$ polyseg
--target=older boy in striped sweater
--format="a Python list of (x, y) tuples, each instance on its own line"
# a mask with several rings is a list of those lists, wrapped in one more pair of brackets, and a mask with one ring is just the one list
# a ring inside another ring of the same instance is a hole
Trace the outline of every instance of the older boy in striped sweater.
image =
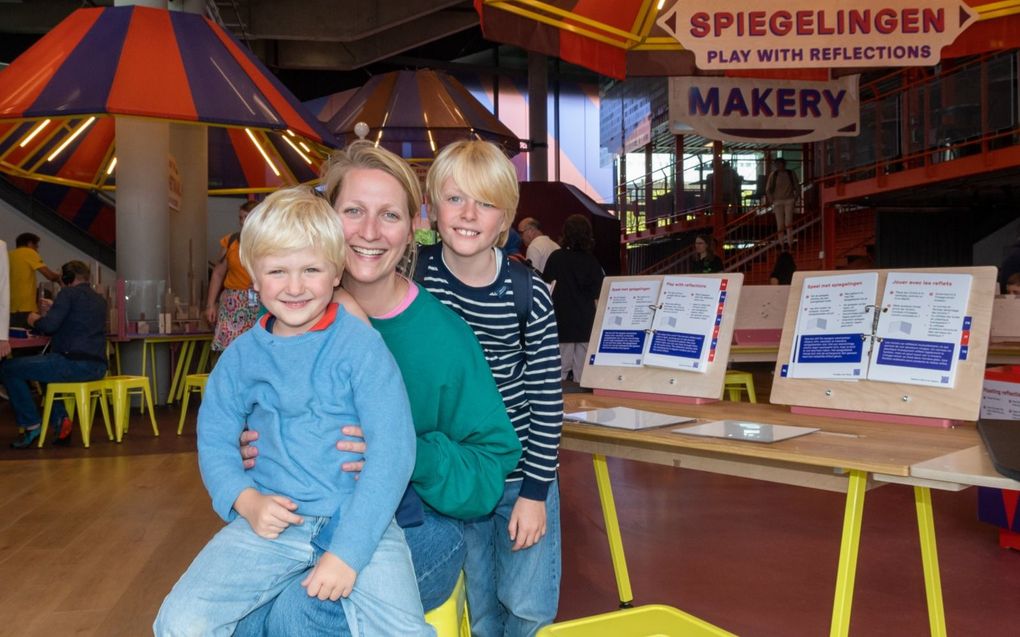
[(562, 419), (562, 395), (556, 323), (548, 290), (538, 277), (531, 276), (531, 304), (525, 321), (520, 322), (515, 310), (514, 289), (509, 260), (501, 250), (516, 212), (519, 195), (515, 169), (501, 150), (489, 142), (463, 141), (445, 147), (429, 170), (426, 186), (429, 199), (429, 214), (442, 239), (442, 250), (427, 253), (423, 283), (427, 289), (469, 323), (479, 340), (523, 449), (520, 463), (507, 479), (503, 496), (493, 513), (469, 522), (465, 528), (467, 593), (474, 636), (531, 635), (555, 619), (561, 574), (559, 500), (556, 476)]

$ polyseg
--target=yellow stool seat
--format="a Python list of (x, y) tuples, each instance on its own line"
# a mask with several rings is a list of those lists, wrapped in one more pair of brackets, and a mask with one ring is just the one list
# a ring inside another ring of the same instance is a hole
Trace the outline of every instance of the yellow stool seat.
[(466, 594), (463, 571), (458, 578), (453, 591), (448, 599), (440, 606), (426, 613), (425, 618), (426, 622), (435, 628), (437, 637), (471, 637), (470, 624), (466, 603)]
[(135, 376), (122, 375), (118, 376), (109, 376), (102, 380), (104, 389), (110, 393), (112, 399), (114, 426), (116, 433), (116, 441), (121, 442), (124, 434), (128, 427), (130, 406), (129, 395), (133, 393), (141, 394), (142, 402), (142, 408), (148, 408), (151, 425), (155, 436), (159, 435), (154, 412), (152, 394), (149, 383), (149, 379), (145, 376)]
[(739, 402), (741, 399), (741, 392), (746, 390), (749, 402), (756, 403), (756, 397), (752, 373), (732, 370), (726, 370), (724, 385), (730, 401)]
[(77, 406), (79, 424), (84, 447), (89, 448), (91, 428), (94, 412), (91, 406), (94, 400), (98, 399), (109, 438), (113, 439), (104, 393), (103, 380), (79, 382), (48, 383), (46, 389), (39, 441), (37, 446), (42, 447), (45, 440), (54, 400), (59, 398), (64, 400), (69, 417), (73, 418)]
[(183, 398), (181, 406), (181, 412), (177, 434), (179, 437), (182, 433), (189, 403), (190, 395), (196, 391), (203, 395), (209, 374), (202, 373), (200, 374), (188, 374), (185, 378), (183, 389)]
[(544, 627), (537, 633), (538, 637), (734, 637), (733, 633), (726, 631), (682, 611), (666, 605), (647, 605), (554, 624)]

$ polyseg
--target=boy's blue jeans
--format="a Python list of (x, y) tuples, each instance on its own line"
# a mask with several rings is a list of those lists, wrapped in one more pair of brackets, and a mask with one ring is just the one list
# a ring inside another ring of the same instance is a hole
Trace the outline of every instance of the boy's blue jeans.
[(540, 628), (553, 622), (557, 613), (561, 573), (561, 543), (558, 480), (550, 485), (546, 502), (547, 526), (546, 535), (532, 547), (513, 552), (508, 529), (511, 514), (523, 481), (505, 482), (504, 494), (493, 513), (465, 523), (465, 540), (467, 547), (467, 557), (465, 565), (467, 598), (473, 637), (526, 637), (536, 634)]
[[(154, 624), (154, 632), (158, 637), (183, 635), (194, 636), (232, 635), (238, 620), (271, 601), (286, 587), (296, 585), (310, 603), (332, 606), (336, 603), (307, 597), (299, 583), (322, 554), (310, 541), (329, 518), (306, 516), (303, 524), (288, 527), (275, 541), (261, 538), (252, 531), (246, 520), (238, 517), (216, 534), (198, 555), (164, 601)], [(353, 635), (357, 637), (380, 635), (434, 636), (434, 631), (425, 624), (409, 554), (402, 530), (391, 521), (368, 565), (359, 573), (351, 596), (341, 600)], [(301, 627), (292, 625), (277, 634), (307, 635)]]
[[(442, 604), (451, 594), (464, 562), (465, 550), (462, 522), (442, 515), (426, 507), (423, 525), (404, 529), (414, 567), (423, 608), (430, 610)], [(307, 596), (298, 579), (285, 588), (276, 599), (247, 616), (237, 625), (235, 637), (254, 637), (264, 635), (299, 634), (303, 637), (321, 636), (348, 637), (352, 634), (347, 624), (344, 605), (334, 602), (320, 602)]]
[[(18, 426), (25, 427), (40, 424), (41, 418), (28, 381), (36, 381), (44, 383), (57, 382), (72, 382), (98, 380), (104, 376), (107, 366), (105, 362), (86, 360), (73, 360), (55, 352), (38, 355), (9, 359), (0, 363), (0, 377), (6, 387), (15, 415)], [(56, 400), (53, 405), (50, 421), (51, 427), (58, 425), (67, 414), (62, 400)]]

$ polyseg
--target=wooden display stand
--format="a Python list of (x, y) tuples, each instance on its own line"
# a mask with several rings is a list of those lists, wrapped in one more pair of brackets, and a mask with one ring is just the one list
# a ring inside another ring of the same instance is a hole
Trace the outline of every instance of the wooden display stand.
[[(790, 378), (781, 375), (782, 366), (790, 361), (804, 279), (808, 277), (835, 275), (830, 271), (796, 272), (792, 282), (770, 399), (771, 403), (790, 405), (793, 412), (861, 419), (869, 418), (889, 422), (949, 427), (956, 421), (976, 421), (979, 414), (990, 329), (997, 270), (993, 267), (971, 267), (967, 268), (906, 268), (890, 270), (871, 270), (878, 273), (878, 294), (875, 303), (880, 305), (889, 272), (942, 273), (968, 274), (973, 277), (966, 314), (972, 318), (967, 359), (958, 362), (954, 387), (950, 389), (909, 384), (864, 380), (851, 381)], [(869, 271), (853, 271), (857, 274)]]
[(593, 389), (596, 394), (674, 402), (701, 403), (719, 400), (723, 393), (726, 370), (743, 279), (742, 273), (717, 273), (684, 276), (727, 279), (726, 298), (718, 336), (715, 357), (704, 373), (650, 366), (634, 367), (590, 364), (597, 351), (610, 285), (619, 281), (662, 281), (667, 275), (608, 277), (604, 280), (591, 337), (588, 346), (581, 386)]

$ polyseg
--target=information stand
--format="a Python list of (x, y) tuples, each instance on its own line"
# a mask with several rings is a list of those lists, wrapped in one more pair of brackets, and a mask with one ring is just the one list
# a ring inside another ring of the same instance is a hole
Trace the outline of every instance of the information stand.
[[(607, 277), (603, 284), (582, 377), (582, 386), (593, 389), (596, 394), (641, 398), (657, 401), (701, 403), (719, 400), (723, 393), (726, 369), (743, 279), (742, 273), (715, 273), (677, 277), (667, 275), (614, 277)], [(606, 336), (604, 328), (607, 307), (610, 303), (610, 290), (617, 290), (626, 284), (636, 289), (646, 289), (651, 296), (641, 309), (649, 310), (652, 315), (662, 311), (660, 294), (667, 284), (681, 279), (711, 280), (711, 285), (725, 293), (720, 295), (723, 299), (713, 311), (718, 313), (715, 332), (707, 335), (703, 347), (712, 347), (713, 351), (705, 364), (695, 370), (671, 368), (662, 363), (663, 356), (648, 356), (650, 342), (656, 331), (650, 327), (643, 331), (640, 348), (635, 341), (631, 363), (627, 365), (604, 364)], [(640, 363), (643, 355), (653, 362)]]
[[(804, 310), (801, 305), (805, 279), (842, 274), (831, 272), (796, 272), (792, 282), (770, 401), (777, 404), (790, 405), (793, 412), (856, 418), (870, 418), (881, 421), (947, 427), (958, 421), (976, 421), (979, 414), (996, 282), (996, 267), (972, 267), (968, 268), (939, 268), (857, 271), (858, 274), (877, 273), (876, 312), (880, 310), (890, 272), (934, 275), (969, 275), (971, 279), (965, 313), (968, 319), (962, 329), (962, 349), (955, 366), (955, 378), (951, 387), (925, 386), (903, 382), (889, 382), (865, 379), (857, 380), (793, 378), (787, 375), (787, 369), (793, 358), (794, 341), (798, 318)], [(874, 348), (880, 347), (881, 338), (865, 334), (865, 341), (874, 340)]]

